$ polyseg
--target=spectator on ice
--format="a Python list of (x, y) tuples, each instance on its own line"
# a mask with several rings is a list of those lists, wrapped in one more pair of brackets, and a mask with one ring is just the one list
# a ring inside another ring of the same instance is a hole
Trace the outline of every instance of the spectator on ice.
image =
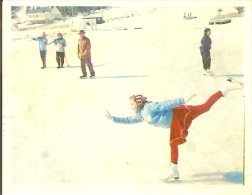
[(202, 55), (203, 69), (205, 70), (205, 74), (210, 75), (214, 75), (213, 72), (210, 71), (211, 64), (211, 60), (210, 51), (212, 42), (210, 37), (211, 33), (211, 29), (210, 28), (206, 28), (204, 31), (204, 35), (201, 40), (201, 44), (202, 44), (200, 47), (201, 57)]
[(34, 38), (31, 40), (39, 41), (39, 46), (40, 54), (43, 65), (41, 68), (43, 69), (46, 68), (46, 59), (47, 47), (48, 41), (46, 37), (46, 33), (44, 31), (41, 35), (41, 37), (35, 38)]
[(78, 45), (77, 50), (78, 58), (80, 59), (81, 63), (82, 76), (80, 76), (81, 79), (85, 79), (87, 78), (86, 65), (86, 63), (89, 69), (90, 74), (90, 78), (95, 78), (95, 72), (93, 68), (93, 65), (91, 61), (91, 43), (89, 39), (90, 38), (85, 37), (85, 31), (81, 29), (79, 33), (80, 37), (78, 41)]
[(56, 60), (58, 64), (58, 67), (56, 68), (61, 68), (59, 67), (63, 68), (64, 62), (65, 50), (66, 44), (66, 40), (63, 38), (61, 33), (58, 33), (57, 35), (58, 39), (55, 39), (54, 43), (56, 47), (57, 45), (56, 52)]

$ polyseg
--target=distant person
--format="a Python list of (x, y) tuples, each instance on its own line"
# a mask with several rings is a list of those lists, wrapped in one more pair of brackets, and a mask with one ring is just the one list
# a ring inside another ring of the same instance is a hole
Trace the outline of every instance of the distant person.
[(186, 18), (186, 14), (184, 12), (184, 18)]
[(210, 37), (211, 33), (211, 29), (210, 28), (206, 28), (204, 31), (204, 35), (201, 40), (201, 44), (200, 49), (201, 54), (203, 63), (203, 69), (205, 70), (205, 74), (208, 75), (212, 75), (212, 76), (214, 75), (213, 72), (210, 71), (211, 61), (210, 51), (212, 42)]
[(90, 78), (95, 78), (95, 72), (93, 68), (93, 65), (91, 61), (91, 44), (90, 40), (86, 37), (85, 36), (85, 31), (81, 29), (79, 33), (80, 37), (78, 40), (78, 47), (77, 51), (78, 57), (81, 61), (81, 64), (82, 76), (80, 76), (81, 79), (85, 79), (87, 78), (86, 65), (86, 63), (89, 69), (90, 75), (89, 79)]
[(192, 16), (191, 12), (189, 15)]
[(41, 68), (43, 69), (46, 68), (46, 58), (47, 48), (48, 40), (47, 40), (45, 32), (44, 31), (41, 35), (41, 37), (35, 38), (34, 38), (31, 40), (39, 41), (39, 46), (40, 54), (43, 65)]
[(214, 104), (221, 98), (227, 95), (229, 91), (236, 90), (241, 90), (244, 88), (237, 83), (233, 82), (230, 80), (223, 89), (218, 91), (209, 97), (205, 103), (196, 106), (187, 104), (189, 100), (196, 95), (193, 95), (186, 99), (180, 98), (169, 100), (161, 101), (159, 102), (147, 101), (147, 98), (141, 94), (135, 94), (129, 98), (130, 107), (134, 112), (134, 116), (124, 117), (120, 117), (112, 116), (108, 111), (105, 115), (109, 120), (119, 124), (134, 124), (142, 122), (145, 122), (155, 127), (170, 128), (170, 150), (171, 148), (170, 157), (171, 159), (170, 168), (166, 176), (161, 180), (166, 181), (172, 179), (179, 179), (179, 173), (177, 165), (178, 164), (179, 152), (178, 146), (186, 142), (186, 138), (188, 134), (188, 130), (192, 123), (192, 121), (201, 115), (209, 111)]
[(57, 35), (58, 39), (55, 39), (54, 43), (57, 47), (56, 52), (56, 60), (58, 64), (58, 67), (56, 68), (61, 68), (59, 67), (63, 68), (64, 62), (65, 50), (66, 44), (66, 40), (63, 38), (61, 33), (58, 33)]

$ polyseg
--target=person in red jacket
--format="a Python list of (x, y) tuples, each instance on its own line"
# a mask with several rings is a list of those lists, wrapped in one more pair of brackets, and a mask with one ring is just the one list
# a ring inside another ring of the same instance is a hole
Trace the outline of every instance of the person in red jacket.
[(77, 50), (78, 57), (81, 61), (81, 66), (82, 74), (84, 75), (80, 76), (81, 79), (85, 79), (87, 78), (86, 65), (86, 63), (89, 69), (90, 75), (89, 79), (90, 78), (95, 78), (95, 72), (93, 68), (93, 65), (91, 61), (91, 44), (90, 40), (86, 37), (85, 36), (85, 31), (81, 29), (79, 33), (80, 37), (78, 41), (78, 45)]

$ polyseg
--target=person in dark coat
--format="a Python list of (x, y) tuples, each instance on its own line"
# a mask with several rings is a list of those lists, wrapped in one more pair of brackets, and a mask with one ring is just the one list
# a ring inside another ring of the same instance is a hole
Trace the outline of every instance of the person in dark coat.
[(210, 37), (211, 33), (211, 29), (210, 28), (206, 28), (204, 31), (204, 35), (201, 40), (201, 44), (200, 49), (201, 54), (203, 63), (203, 67), (205, 71), (205, 73), (203, 74), (212, 75), (214, 74), (210, 71), (211, 61), (210, 51), (212, 42)]

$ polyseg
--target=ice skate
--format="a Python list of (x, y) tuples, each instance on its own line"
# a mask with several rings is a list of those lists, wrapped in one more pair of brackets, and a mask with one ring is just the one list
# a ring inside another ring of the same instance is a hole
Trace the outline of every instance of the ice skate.
[(96, 78), (94, 74), (93, 76), (88, 77), (91, 79), (92, 79)]
[(227, 81), (228, 81), (226, 85), (221, 91), (224, 97), (226, 96), (228, 92), (235, 90), (241, 90), (243, 89), (243, 85), (240, 84), (242, 83), (233, 82), (231, 78), (227, 79)]
[(171, 163), (169, 172), (167, 174), (163, 179), (160, 180), (163, 181), (167, 181), (174, 178), (175, 179), (179, 179), (179, 173), (177, 169), (177, 164)]
[(214, 76), (214, 73), (209, 69), (207, 69), (207, 71), (210, 76)]

